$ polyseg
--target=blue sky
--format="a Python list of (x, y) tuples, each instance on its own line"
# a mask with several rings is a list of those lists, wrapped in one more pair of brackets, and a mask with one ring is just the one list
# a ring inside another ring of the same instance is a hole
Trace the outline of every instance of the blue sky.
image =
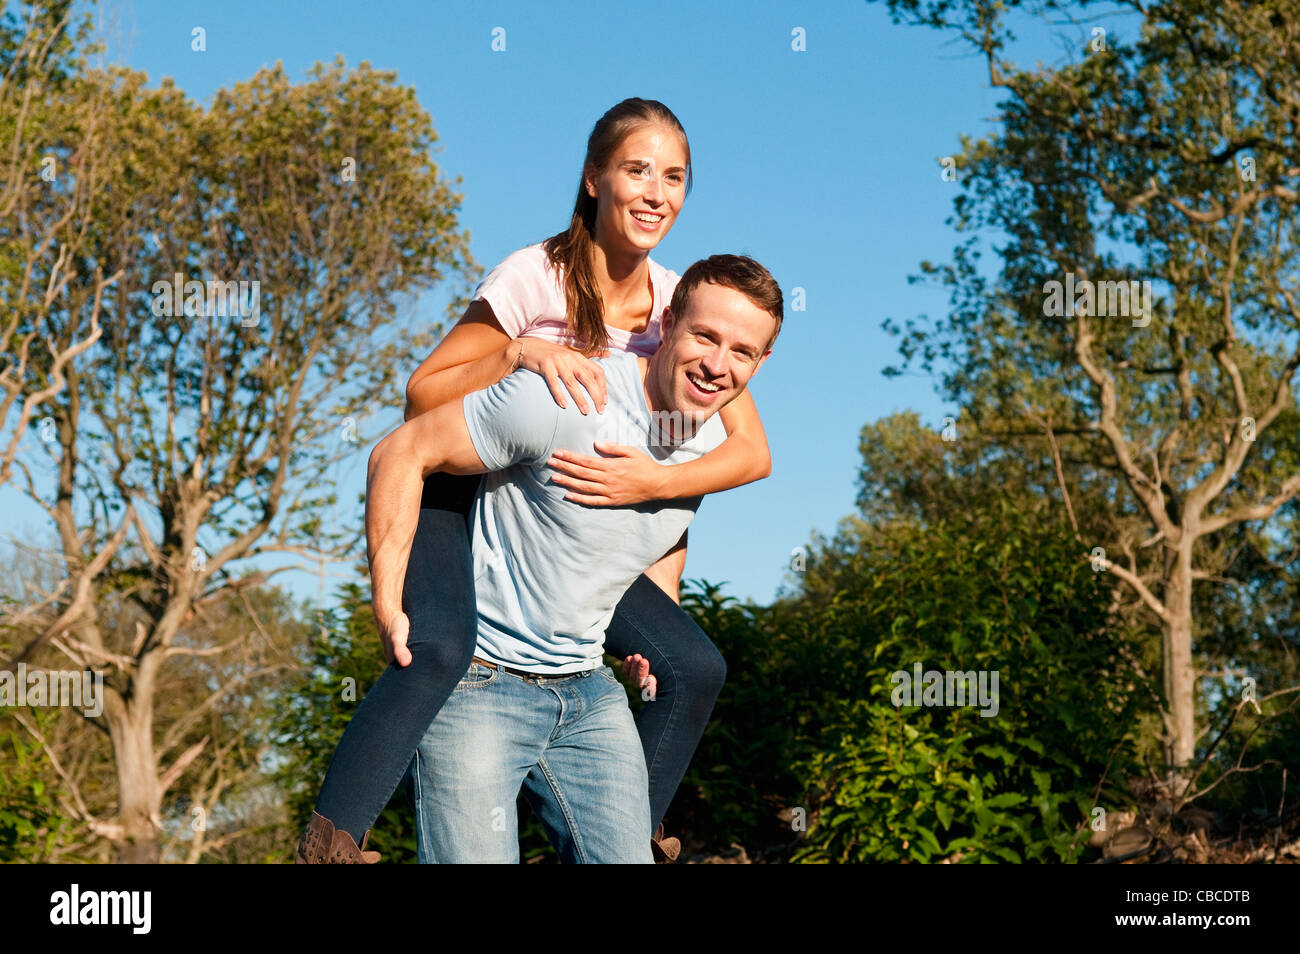
[[(103, 4), (104, 24), (120, 36), (109, 55), (158, 81), (166, 75), (199, 101), (279, 60), (296, 80), (317, 60), (368, 61), (413, 86), (440, 135), (439, 166), (462, 183), (461, 223), (470, 231), (473, 256), (487, 269), (512, 251), (559, 231), (568, 221), (587, 135), (602, 111), (629, 95), (663, 100), (678, 114), (690, 137), (696, 183), (674, 228), (652, 257), (679, 272), (699, 256), (720, 252), (748, 252), (769, 267), (789, 296), (796, 286), (806, 291), (806, 311), (789, 312), (772, 357), (751, 385), (773, 448), (774, 474), (761, 482), (706, 499), (691, 530), (687, 577), (729, 582), (727, 593), (766, 603), (784, 578), (793, 550), (853, 510), (859, 429), (865, 422), (910, 407), (936, 428), (947, 412), (926, 378), (884, 378), (880, 370), (898, 357), (881, 320), (942, 313), (947, 296), (906, 282), (922, 259), (946, 260), (956, 237), (944, 223), (958, 186), (942, 180), (937, 158), (957, 151), (959, 133), (983, 134), (1000, 96), (989, 88), (984, 63), (933, 30), (891, 25), (883, 7), (855, 0), (800, 4), (767, 0), (709, 4), (669, 0), (650, 6), (520, 2), (353, 3), (322, 0), (305, 3), (135, 1)], [(366, 449), (338, 474), (347, 501), (363, 488)], [(421, 328), (441, 318), (446, 298), (430, 295), (414, 319)], [(316, 594), (315, 577), (281, 578), (303, 597)], [(206, 29), (206, 52), (191, 51), (191, 29)], [(492, 51), (493, 30), (504, 28), (505, 51)], [(804, 30), (806, 51), (792, 50), (794, 28)], [(1059, 51), (1045, 45), (1036, 57), (1053, 60)], [(35, 509), (22, 524), (41, 526)]]

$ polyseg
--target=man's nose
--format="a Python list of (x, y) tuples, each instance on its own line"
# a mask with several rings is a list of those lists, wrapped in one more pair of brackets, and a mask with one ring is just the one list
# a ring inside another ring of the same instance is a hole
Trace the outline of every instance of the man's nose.
[(719, 345), (705, 354), (701, 359), (702, 368), (709, 376), (717, 378), (723, 376), (726, 370), (727, 352), (726, 348)]

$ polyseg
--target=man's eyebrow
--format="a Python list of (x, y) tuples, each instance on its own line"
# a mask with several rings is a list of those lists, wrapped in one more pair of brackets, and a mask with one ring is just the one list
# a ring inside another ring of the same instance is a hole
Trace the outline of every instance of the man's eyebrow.
[[(693, 323), (687, 329), (691, 333), (707, 333), (719, 337), (720, 333), (713, 327), (705, 323)], [(737, 342), (738, 346), (751, 356), (756, 356), (762, 353), (762, 349), (757, 346), (750, 343), (742, 342)]]

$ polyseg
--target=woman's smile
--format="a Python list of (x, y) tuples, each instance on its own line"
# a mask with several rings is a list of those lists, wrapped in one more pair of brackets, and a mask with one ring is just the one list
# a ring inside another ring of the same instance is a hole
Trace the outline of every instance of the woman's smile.
[(648, 232), (652, 232), (657, 230), (665, 217), (663, 214), (653, 212), (633, 210), (630, 214), (639, 227)]

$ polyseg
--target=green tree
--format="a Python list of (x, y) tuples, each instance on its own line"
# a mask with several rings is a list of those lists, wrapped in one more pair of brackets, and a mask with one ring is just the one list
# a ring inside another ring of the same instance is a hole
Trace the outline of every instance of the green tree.
[[(757, 859), (805, 861), (1080, 860), (1095, 808), (1126, 809), (1132, 800), (1123, 783), (1138, 763), (1134, 725), (1155, 700), (1154, 688), (1134, 675), (1132, 643), (1112, 621), (1114, 579), (1072, 559), (1074, 536), (1044, 500), (1038, 507), (986, 498), (982, 506), (932, 519), (848, 520), (834, 539), (814, 541), (792, 592), (771, 607), (741, 606), (709, 585), (691, 587), (682, 602), (729, 659), (728, 680), (671, 816), (699, 848), (716, 849), (739, 842)], [(998, 707), (897, 707), (894, 673), (912, 674), (918, 664), (924, 671), (999, 672)]]
[(5, 771), (0, 774), (0, 862), (9, 863), (23, 862), (46, 863), (60, 859), (57, 851), (67, 830), (75, 826), (76, 820), (64, 811), (55, 798), (58, 784), (58, 777), (44, 743), (43, 731), (54, 718), (50, 711), (31, 706), (22, 716), (6, 710), (0, 713), (0, 755), (5, 761)]
[[(152, 89), (139, 72), (81, 70), (66, 87), (70, 115), (84, 126), (93, 116), (103, 143), (96, 189), (78, 222), (86, 240), (60, 263), (52, 248), (40, 262), (41, 281), (15, 286), (36, 297), (54, 271), (80, 276), (82, 287), (105, 261), (120, 262), (122, 276), (109, 294), (73, 299), (41, 313), (58, 341), (79, 340), (92, 307), (103, 311), (102, 338), (64, 370), (67, 387), (43, 400), (38, 411), (52, 420), (52, 440), (19, 451), (20, 488), (45, 510), (56, 537), (65, 580), (40, 602), (15, 608), (8, 618), (22, 636), (11, 664), (44, 652), (106, 671), (106, 708), (98, 722), (111, 746), (117, 799), (113, 816), (86, 822), (128, 862), (159, 859), (165, 821), (197, 796), (177, 789), (223, 757), (210, 736), (181, 747), (193, 725), (172, 732), (164, 693), (181, 658), (223, 651), (194, 642), (212, 634), (194, 616), (292, 566), (285, 558), (342, 559), (355, 555), (361, 532), (359, 507), (343, 512), (347, 533), (328, 530), (337, 497), (322, 475), (365, 448), (364, 424), (371, 408), (401, 406), (398, 369), (413, 367), (432, 340), (403, 326), (400, 303), (442, 281), (464, 278), (473, 268), (456, 217), (459, 200), (430, 155), (437, 135), (411, 89), (365, 64), (349, 70), (340, 60), (293, 84), (279, 65), (215, 95), (211, 108), (199, 107), (167, 81)], [(82, 101), (107, 104), (94, 113), (75, 108)]]
[[(0, 452), (0, 487), (11, 480), (20, 445), (37, 419), (38, 410), (67, 387), (67, 371), (101, 336), (102, 295), (121, 277), (131, 252), (120, 248), (99, 248), (92, 268), (78, 269), (74, 263), (86, 256), (91, 240), (84, 227), (96, 193), (107, 185), (104, 153), (111, 145), (103, 115), (108, 105), (102, 91), (79, 82), (85, 59), (89, 14), (75, 22), (69, 1), (6, 5), (0, 18), (0, 142), (6, 145), (0, 163)], [(49, 441), (48, 421), (41, 436)]]
[[(1123, 774), (1134, 765), (1131, 727), (1153, 693), (1130, 674), (1130, 647), (1108, 618), (1113, 580), (1070, 558), (1076, 545), (1067, 525), (1005, 499), (931, 523), (904, 521), (847, 529), (809, 563), (807, 587), (822, 623), (821, 641), (835, 648), (827, 661), (832, 669), (860, 682), (856, 692), (846, 685), (834, 695), (816, 752), (800, 763), (810, 798), (808, 839), (794, 857), (800, 861), (1077, 860), (1094, 810), (1127, 806)], [(960, 697), (921, 707), (920, 686), (900, 694), (917, 670), (974, 674), (984, 681), (978, 706)]]
[[(1294, 376), (1300, 364), (1300, 304), (1295, 283), (1296, 145), (1300, 41), (1290, 3), (1180, 1), (1148, 4), (887, 0), (894, 17), (956, 32), (987, 60), (990, 83), (1006, 91), (996, 132), (976, 142), (964, 138), (952, 224), (968, 235), (945, 267), (923, 263), (922, 272), (952, 288), (952, 311), (944, 320), (897, 323), (905, 362), (941, 372), (943, 393), (961, 408), (967, 435), (995, 443), (1005, 455), (1053, 461), (1060, 505), (1075, 523), (1080, 543), (1076, 559), (1103, 562), (1158, 634), (1163, 676), (1162, 738), (1170, 798), (1188, 798), (1196, 746), (1217, 699), (1231, 708), (1232, 686), (1205, 685), (1205, 676), (1236, 668), (1246, 646), (1215, 646), (1213, 607), (1248, 598), (1250, 562), (1287, 563), (1300, 471)], [(1069, 61), (1024, 71), (1005, 59), (1011, 11), (1065, 14), (1080, 7), (1091, 17), (1077, 26)], [(1277, 683), (1275, 670), (1254, 673), (1272, 716), (1293, 704), (1300, 687)], [(1004, 236), (994, 277), (980, 269), (980, 239)], [(1292, 625), (1282, 631), (1288, 655), (1295, 649)]]

